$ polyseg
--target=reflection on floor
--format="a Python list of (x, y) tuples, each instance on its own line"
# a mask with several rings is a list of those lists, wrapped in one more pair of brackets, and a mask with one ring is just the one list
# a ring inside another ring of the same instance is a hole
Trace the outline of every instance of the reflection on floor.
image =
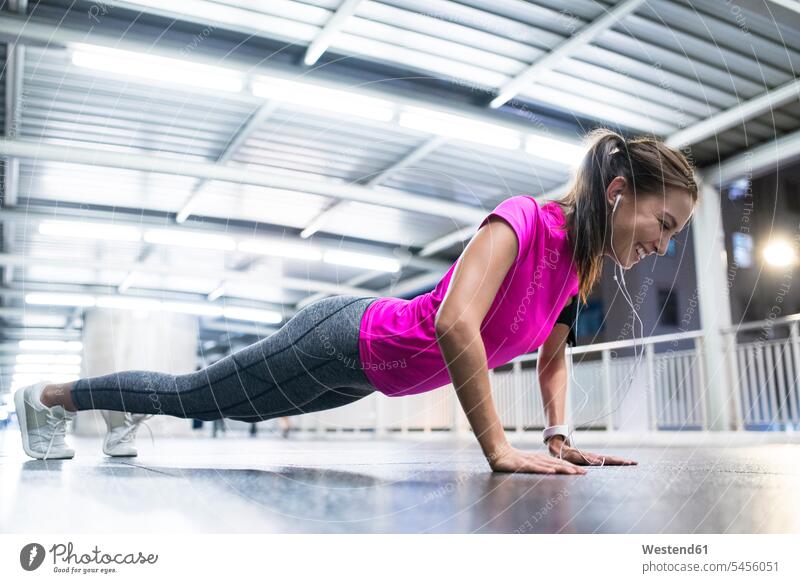
[[(17, 431), (0, 431), (0, 532), (98, 533), (103, 532), (255, 532), (550, 533), (634, 532), (641, 533), (768, 533), (800, 531), (800, 445), (763, 444), (746, 446), (612, 447), (601, 451), (638, 459), (640, 466), (591, 468), (587, 476), (551, 476), (491, 474), (473, 439), (437, 435), (375, 439), (367, 435), (294, 438), (290, 440), (225, 436), (221, 439), (156, 438), (155, 448), (147, 437), (139, 438), (140, 457), (114, 460), (101, 455), (100, 439), (71, 439), (78, 453), (74, 460), (45, 462), (31, 460), (22, 454)], [(529, 437), (529, 448), (541, 451)]]

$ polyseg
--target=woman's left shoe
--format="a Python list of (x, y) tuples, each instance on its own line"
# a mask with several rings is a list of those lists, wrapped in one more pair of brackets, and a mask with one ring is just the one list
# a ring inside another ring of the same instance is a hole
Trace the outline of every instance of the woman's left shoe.
[(107, 455), (114, 457), (134, 457), (139, 454), (135, 446), (135, 441), (136, 433), (140, 425), (144, 420), (149, 419), (152, 415), (126, 413), (115, 411), (102, 411), (108, 430), (103, 442), (103, 452)]
[(42, 382), (27, 387), (18, 389), (14, 395), (14, 402), (20, 428), (23, 448), (26, 454), (33, 458), (49, 460), (56, 459), (71, 459), (76, 452), (65, 443), (66, 424), (75, 418), (76, 414), (66, 410), (61, 406), (46, 407), (41, 401), (41, 393), (48, 383)]

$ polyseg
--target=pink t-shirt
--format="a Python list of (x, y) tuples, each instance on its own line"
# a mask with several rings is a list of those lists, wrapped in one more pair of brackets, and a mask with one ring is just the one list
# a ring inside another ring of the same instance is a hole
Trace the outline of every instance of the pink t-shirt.
[[(505, 364), (517, 356), (531, 352), (544, 343), (569, 297), (577, 295), (579, 282), (567, 233), (557, 228), (564, 224), (564, 216), (559, 206), (552, 202), (541, 205), (531, 196), (513, 196), (500, 203), (480, 224), (485, 225), (489, 216), (497, 216), (507, 221), (516, 233), (520, 251), (500, 287), (480, 328), (490, 369)], [(389, 396), (400, 396), (425, 392), (449, 384), (451, 380), (437, 341), (435, 331), (435, 317), (444, 298), (457, 263), (455, 262), (432, 291), (409, 300), (387, 297), (377, 299), (366, 310), (361, 321), (359, 343), (361, 362), (368, 380), (381, 392)]]

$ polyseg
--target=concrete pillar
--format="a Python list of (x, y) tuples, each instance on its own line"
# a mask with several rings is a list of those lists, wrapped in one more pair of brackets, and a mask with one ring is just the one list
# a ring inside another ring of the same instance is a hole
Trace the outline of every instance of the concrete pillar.
[(704, 385), (708, 418), (708, 428), (712, 430), (724, 430), (733, 429), (735, 403), (737, 398), (735, 380), (730, 378), (730, 362), (735, 356), (735, 338), (731, 335), (722, 335), (719, 329), (731, 327), (731, 313), (729, 291), (727, 283), (727, 259), (721, 210), (720, 194), (711, 184), (704, 182), (701, 186), (700, 201), (695, 211), (691, 230), (697, 255), (695, 259), (701, 327), (703, 334), (703, 366), (705, 374)]
[[(164, 312), (152, 312), (96, 308), (87, 310), (84, 317), (83, 339), (84, 351), (81, 377), (94, 377), (127, 370), (148, 370), (176, 374), (184, 374), (195, 370), (199, 326), (197, 316)], [(188, 435), (191, 431), (191, 420), (162, 416), (157, 416), (146, 422), (156, 435)], [(80, 412), (75, 423), (75, 433), (83, 435), (104, 435), (106, 430), (105, 423), (99, 411)], [(149, 434), (146, 429), (139, 432), (137, 439), (147, 439)], [(122, 416), (122, 413), (103, 412), (104, 415)]]

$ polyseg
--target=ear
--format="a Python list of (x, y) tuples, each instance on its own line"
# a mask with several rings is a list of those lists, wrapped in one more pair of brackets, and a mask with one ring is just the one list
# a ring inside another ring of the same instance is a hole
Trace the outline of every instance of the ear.
[(607, 203), (612, 209), (614, 205), (618, 194), (624, 194), (627, 190), (627, 180), (622, 176), (616, 176), (609, 184), (606, 190), (606, 197)]

